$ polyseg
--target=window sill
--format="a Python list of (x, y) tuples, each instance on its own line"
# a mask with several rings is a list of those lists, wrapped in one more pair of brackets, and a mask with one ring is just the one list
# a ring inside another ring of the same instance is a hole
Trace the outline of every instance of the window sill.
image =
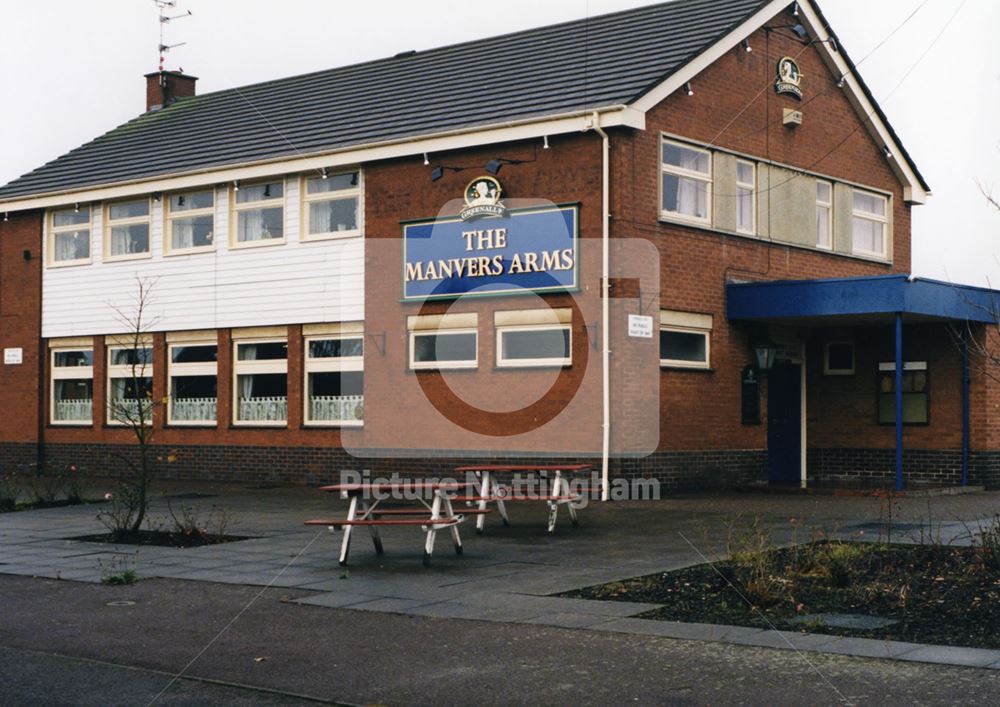
[(128, 255), (124, 256), (110, 256), (103, 259), (104, 264), (105, 263), (134, 262), (140, 260), (148, 260), (152, 258), (152, 254), (148, 252), (145, 253)]
[[(688, 217), (681, 215), (660, 211), (659, 218), (660, 222), (674, 223), (683, 225), (696, 226), (708, 229), (712, 229), (712, 224), (710, 219), (701, 219), (694, 217)], [(748, 235), (746, 234), (737, 234), (740, 235)]]
[(360, 237), (363, 235), (359, 228), (353, 230), (347, 231), (305, 235), (300, 238), (300, 242), (306, 243), (346, 239)]
[(331, 421), (329, 422), (305, 422), (300, 425), (300, 429), (326, 430), (343, 428), (352, 429), (359, 429), (364, 427), (363, 421)]
[(254, 241), (232, 242), (228, 245), (230, 250), (241, 250), (283, 245), (288, 241), (284, 238), (268, 238)]
[(172, 257), (189, 255), (193, 255), (212, 252), (216, 250), (215, 245), (210, 246), (186, 249), (173, 249), (165, 250), (163, 254), (166, 257)]
[(238, 430), (242, 429), (246, 430), (261, 429), (287, 429), (289, 428), (287, 420), (286, 421), (274, 422), (235, 422), (230, 425), (230, 429), (234, 430)]
[(81, 259), (65, 261), (52, 261), (48, 263), (48, 268), (61, 268), (88, 265), (93, 262), (91, 258), (84, 259)]
[(762, 235), (750, 235), (714, 227), (702, 222), (690, 222), (672, 218), (666, 218), (661, 214), (657, 223), (662, 226), (684, 226), (715, 235), (742, 239), (773, 247), (787, 247), (826, 256), (833, 256), (862, 261), (885, 266), (892, 266), (892, 259), (886, 256), (870, 255), (859, 253), (838, 251), (828, 247), (811, 246), (804, 244), (771, 239)]
[(684, 372), (714, 374), (717, 370), (711, 367), (691, 366), (676, 365), (672, 364), (660, 363), (660, 367), (661, 371)]
[(498, 364), (493, 367), (493, 371), (536, 369), (572, 369), (572, 362), (549, 362), (547, 363), (536, 363)]
[(214, 429), (218, 427), (218, 423), (211, 421), (194, 421), (190, 422), (170, 421), (163, 426), (167, 429), (174, 428), (186, 429), (201, 428)]
[(94, 423), (91, 421), (84, 421), (50, 421), (47, 425), (47, 427), (56, 429), (63, 428), (92, 428)]

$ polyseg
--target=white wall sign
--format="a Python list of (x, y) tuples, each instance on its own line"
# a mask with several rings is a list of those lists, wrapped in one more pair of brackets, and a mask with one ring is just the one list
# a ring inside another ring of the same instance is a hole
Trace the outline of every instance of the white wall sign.
[(653, 320), (652, 316), (636, 315), (629, 314), (628, 319), (628, 334), (631, 337), (648, 338), (653, 338)]
[(23, 348), (4, 348), (4, 365), (18, 365), (22, 364), (23, 354)]

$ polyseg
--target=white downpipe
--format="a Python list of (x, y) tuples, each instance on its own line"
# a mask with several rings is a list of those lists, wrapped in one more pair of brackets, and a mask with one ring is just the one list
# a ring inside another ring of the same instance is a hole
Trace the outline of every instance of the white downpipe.
[(601, 291), (602, 313), (601, 331), (602, 339), (602, 420), (601, 501), (609, 501), (610, 414), (610, 368), (609, 297), (610, 291), (609, 284), (610, 266), (609, 262), (610, 210), (610, 167), (609, 163), (610, 151), (609, 135), (600, 127), (600, 115), (596, 110), (593, 114), (593, 128), (602, 137), (602, 270)]

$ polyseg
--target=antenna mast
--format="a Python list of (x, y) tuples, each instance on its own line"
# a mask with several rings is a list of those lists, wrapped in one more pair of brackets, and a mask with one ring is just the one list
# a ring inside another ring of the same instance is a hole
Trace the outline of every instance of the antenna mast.
[(193, 15), (190, 10), (179, 15), (169, 16), (165, 15), (168, 9), (176, 8), (177, 0), (153, 0), (154, 4), (159, 8), (159, 39), (158, 50), (159, 62), (158, 69), (160, 72), (164, 71), (166, 54), (172, 49), (186, 44), (186, 42), (169, 45), (164, 44), (164, 34), (165, 26), (170, 22), (174, 20), (187, 17)]

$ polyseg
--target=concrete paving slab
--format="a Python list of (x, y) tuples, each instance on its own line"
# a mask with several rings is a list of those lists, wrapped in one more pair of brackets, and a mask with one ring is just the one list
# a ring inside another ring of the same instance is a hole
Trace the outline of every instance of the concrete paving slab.
[(350, 609), (369, 611), (393, 613), (408, 613), (408, 611), (428, 603), (425, 599), (406, 599), (386, 597), (382, 597), (359, 603), (349, 605)]
[(591, 628), (604, 623), (616, 620), (605, 616), (601, 616), (594, 614), (567, 612), (556, 612), (556, 613), (544, 615), (529, 619), (524, 620), (523, 623), (545, 625), (567, 628)]
[(380, 597), (349, 592), (334, 592), (314, 595), (293, 600), (294, 603), (333, 608), (339, 608), (367, 602), (374, 601)]
[(834, 639), (823, 647), (824, 652), (863, 657), (889, 659), (897, 659), (909, 652), (921, 648), (921, 644), (873, 639), (849, 637), (833, 637)]
[(965, 647), (943, 646), (923, 646), (895, 657), (899, 660), (979, 667), (986, 667), (1000, 662), (1000, 651)]

